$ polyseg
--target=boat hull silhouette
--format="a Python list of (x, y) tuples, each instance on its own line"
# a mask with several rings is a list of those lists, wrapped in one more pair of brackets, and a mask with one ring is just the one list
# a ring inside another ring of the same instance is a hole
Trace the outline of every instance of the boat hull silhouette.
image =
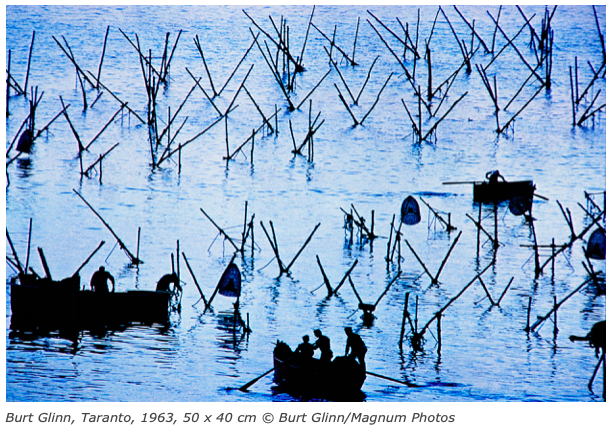
[(279, 341), (273, 353), (274, 371), (274, 381), (287, 393), (309, 398), (320, 398), (341, 401), (356, 401), (361, 399), (363, 395), (361, 391), (366, 376), (365, 372), (358, 362), (348, 357), (337, 357), (330, 362), (323, 362), (315, 358), (304, 360), (299, 359), (285, 343)]
[(532, 204), (533, 195), (536, 188), (531, 179), (526, 181), (504, 182), (494, 182), (490, 183), (485, 181), (480, 183), (474, 183), (473, 188), (473, 196), (475, 202), (484, 203), (496, 203), (509, 200), (515, 197), (522, 197), (530, 199)]
[(171, 292), (139, 291), (115, 292), (103, 294), (80, 290), (80, 280), (78, 275), (61, 281), (55, 281), (47, 279), (33, 279), (11, 283), (11, 330), (37, 330), (87, 329), (103, 327), (119, 327), (137, 323), (149, 325), (155, 323), (167, 324), (169, 320), (169, 304)]

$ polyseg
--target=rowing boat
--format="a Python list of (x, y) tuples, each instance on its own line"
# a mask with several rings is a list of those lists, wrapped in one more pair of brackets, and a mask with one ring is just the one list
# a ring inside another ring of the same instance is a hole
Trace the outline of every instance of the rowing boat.
[(366, 375), (364, 370), (357, 361), (348, 357), (337, 357), (330, 362), (313, 358), (306, 360), (298, 359), (286, 343), (278, 341), (273, 354), (274, 368), (274, 381), (286, 392), (308, 398), (319, 398), (340, 401), (356, 401), (362, 399), (363, 395), (361, 391)]

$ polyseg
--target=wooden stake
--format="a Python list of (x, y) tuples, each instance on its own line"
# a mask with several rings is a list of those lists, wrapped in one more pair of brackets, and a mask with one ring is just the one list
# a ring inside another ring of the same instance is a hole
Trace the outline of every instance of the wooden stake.
[[(33, 48), (35, 37), (35, 31), (33, 31), (33, 33), (29, 52), (27, 68), (25, 79), (24, 89), (27, 91), (28, 85), (28, 81), (30, 68), (32, 55)], [(25, 91), (24, 95), (26, 95)]]
[(205, 311), (206, 311), (210, 308), (210, 304), (206, 300), (204, 295), (196, 278), (192, 270), (184, 253), (183, 251), (182, 254), (186, 265), (200, 294), (203, 301), (205, 305)]
[(409, 292), (406, 292), (405, 295), (404, 307), (403, 314), (399, 344), (401, 347), (404, 338), (406, 318), (408, 313), (407, 310), (408, 306)]
[(142, 263), (139, 259), (132, 255), (125, 245), (112, 229), (94, 208), (84, 199), (82, 195), (78, 193), (74, 188), (73, 191), (93, 212), (103, 223), (111, 233), (116, 239), (121, 248), (127, 255), (131, 260), (131, 265), (136, 265)]

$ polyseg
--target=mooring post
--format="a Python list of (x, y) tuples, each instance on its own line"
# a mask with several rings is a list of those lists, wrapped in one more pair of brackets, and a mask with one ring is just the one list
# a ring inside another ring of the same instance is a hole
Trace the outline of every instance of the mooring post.
[(415, 313), (415, 330), (418, 331), (418, 295), (416, 296)]
[(553, 296), (554, 302), (554, 321), (553, 319), (554, 325), (554, 334), (556, 335), (558, 330), (557, 323), (557, 299), (556, 295)]
[(442, 313), (438, 312), (440, 313), (437, 313), (437, 332), (438, 344), (437, 353), (440, 354), (441, 352), (441, 319)]
[(141, 227), (139, 227), (138, 230), (137, 243), (136, 258), (139, 263), (139, 257), (140, 239)]
[(499, 305), (502, 299), (510, 287), (514, 279), (512, 276), (508, 284), (503, 292), (496, 303), (496, 306), (501, 306)]
[(24, 96), (28, 95), (27, 94), (27, 87), (29, 75), (32, 53), (35, 37), (35, 31), (33, 31), (32, 39), (29, 52), (27, 68), (25, 80), (24, 89)]
[(499, 245), (498, 240), (498, 205), (496, 202), (494, 205), (494, 241), (495, 239), (494, 248), (497, 249)]
[(30, 218), (29, 225), (28, 245), (27, 246), (27, 253), (25, 265), (25, 273), (27, 273), (27, 270), (29, 266), (30, 248), (31, 244), (32, 224), (32, 218)]
[(410, 293), (406, 291), (405, 296), (404, 307), (402, 319), (401, 330), (399, 345), (401, 346), (403, 342), (405, 330), (405, 323), (407, 319), (406, 319), (408, 312), (408, 301)]
[(530, 321), (531, 309), (532, 297), (529, 297), (528, 307), (527, 312), (527, 324), (525, 330), (528, 333), (530, 330)]

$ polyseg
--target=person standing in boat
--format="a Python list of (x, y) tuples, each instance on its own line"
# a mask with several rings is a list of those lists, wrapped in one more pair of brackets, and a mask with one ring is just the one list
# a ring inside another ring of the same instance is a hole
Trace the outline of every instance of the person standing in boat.
[(176, 273), (174, 272), (170, 274), (165, 274), (158, 282), (156, 287), (156, 291), (159, 292), (163, 291), (164, 292), (174, 292), (170, 287), (171, 284), (174, 284), (174, 287), (180, 287), (179, 283), (179, 279)]
[(321, 352), (320, 361), (325, 362), (330, 362), (333, 356), (331, 349), (330, 343), (330, 339), (326, 336), (324, 336), (320, 330), (316, 328), (313, 332), (317, 339), (313, 346), (314, 349), (319, 349)]
[(100, 266), (99, 270), (94, 273), (91, 278), (90, 285), (92, 290), (96, 293), (109, 293), (109, 289), (107, 283), (108, 280), (110, 280), (112, 284), (112, 292), (116, 291), (115, 290), (115, 284), (114, 277), (110, 273), (106, 271), (104, 266)]
[[(352, 359), (358, 358), (357, 359), (359, 363), (365, 371), (365, 360), (364, 360), (367, 349), (363, 341), (360, 336), (352, 331), (352, 328), (346, 326), (345, 331), (347, 335), (347, 342), (345, 351), (345, 355)], [(348, 354), (350, 349), (350, 355)]]
[(300, 344), (299, 344), (295, 352), (298, 355), (301, 362), (309, 362), (309, 360), (313, 358), (314, 350), (313, 345), (309, 341), (309, 337), (310, 336), (306, 335), (302, 337), (304, 341)]
[(499, 178), (504, 182), (506, 182), (505, 178), (502, 176), (498, 170), (494, 170), (486, 173), (486, 178), (491, 186), (497, 183)]

